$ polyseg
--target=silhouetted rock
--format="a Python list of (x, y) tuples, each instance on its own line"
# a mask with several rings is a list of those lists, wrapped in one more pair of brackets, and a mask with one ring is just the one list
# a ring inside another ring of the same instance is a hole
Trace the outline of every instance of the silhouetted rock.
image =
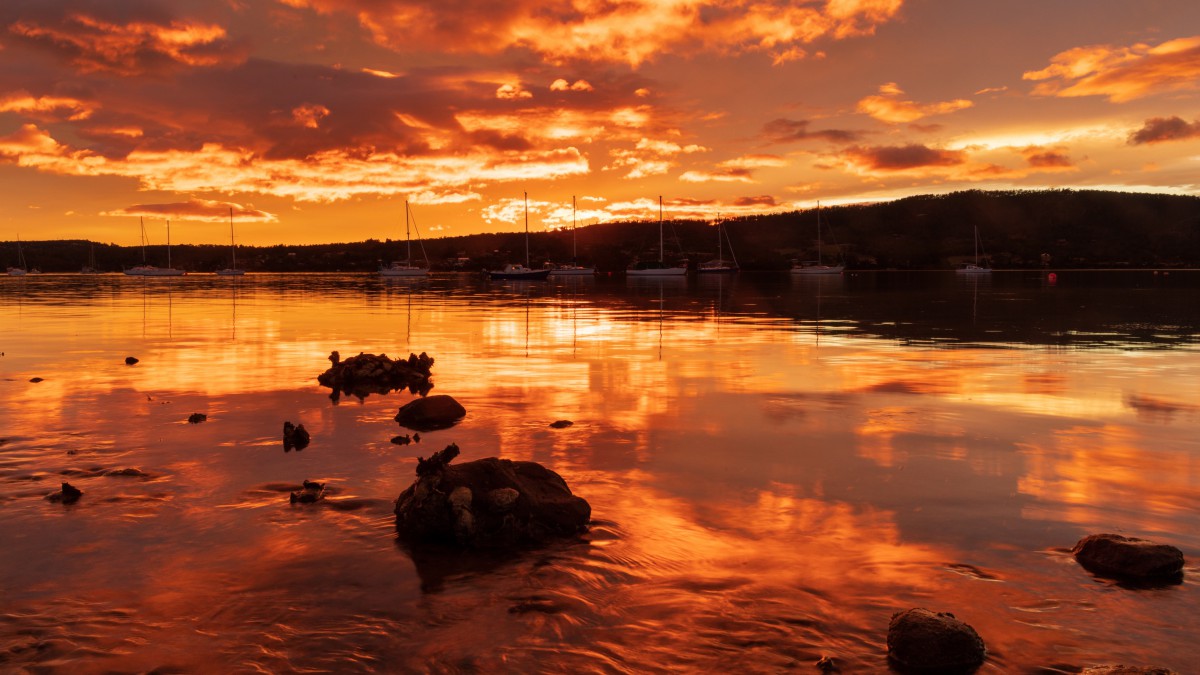
[(573, 425), (573, 422), (568, 420), (558, 420), (548, 425), (552, 428), (560, 429), (569, 427)]
[(131, 356), (125, 357), (125, 363), (128, 365), (133, 365), (139, 362), (138, 358)]
[(385, 394), (392, 391), (408, 389), (411, 393), (424, 395), (432, 388), (431, 371), (434, 359), (425, 353), (419, 355), (411, 354), (407, 360), (392, 360), (385, 354), (378, 355), (361, 353), (343, 361), (335, 350), (328, 356), (332, 366), (318, 377), (318, 383), (334, 390), (331, 396), (336, 402), (341, 393), (363, 398), (372, 393)]
[(325, 484), (305, 479), (302, 484), (302, 490), (290, 492), (290, 503), (312, 503), (324, 498)]
[(188, 418), (188, 422), (191, 424), (197, 424), (206, 421), (207, 417), (206, 414), (198, 413), (192, 413)]
[(1182, 551), (1173, 546), (1115, 534), (1093, 534), (1083, 538), (1073, 547), (1072, 552), (1082, 567), (1098, 575), (1134, 581), (1160, 581), (1166, 583), (1176, 583), (1181, 581), (1184, 558)]
[(290, 421), (285, 421), (283, 427), (283, 443), (285, 452), (292, 450), (303, 450), (310, 443), (310, 435), (302, 424), (294, 426)]
[(411, 443), (411, 438), (407, 435), (399, 435), (391, 438), (391, 443), (398, 445), (407, 445)]
[(34, 383), (39, 383), (43, 381), (44, 381), (43, 378), (35, 376), (29, 380), (29, 382)]
[(1143, 668), (1138, 665), (1094, 665), (1090, 668), (1085, 668), (1080, 675), (1181, 675), (1168, 668), (1155, 668), (1151, 667)]
[(949, 613), (936, 613), (923, 608), (915, 608), (894, 614), (889, 625), (887, 640), (889, 658), (905, 672), (924, 673), (971, 673), (983, 663), (986, 653), (985, 645), (974, 629)]
[(558, 474), (534, 462), (486, 458), (452, 466), (450, 462), (459, 454), (458, 446), (451, 444), (428, 459), (418, 458), (416, 481), (397, 497), (395, 510), (397, 531), (405, 540), (452, 544), (460, 547), (503, 548), (540, 544), (555, 538), (573, 536), (585, 530), (591, 513), (588, 501), (574, 495)]
[(435, 395), (415, 399), (399, 408), (395, 421), (405, 427), (419, 431), (428, 431), (449, 428), (459, 421), (466, 413), (465, 408), (450, 395)]
[(841, 670), (834, 658), (829, 656), (823, 656), (816, 662), (816, 668), (824, 673), (840, 673)]
[(61, 482), (61, 491), (47, 495), (46, 499), (55, 502), (59, 502), (65, 504), (71, 504), (76, 502), (82, 496), (83, 492), (66, 482)]

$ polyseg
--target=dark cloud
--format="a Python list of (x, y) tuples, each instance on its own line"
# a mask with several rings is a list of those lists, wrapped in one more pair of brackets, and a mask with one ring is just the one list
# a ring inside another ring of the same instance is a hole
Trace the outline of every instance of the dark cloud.
[(835, 129), (809, 131), (810, 120), (791, 120), (779, 118), (765, 124), (763, 130), (764, 135), (773, 143), (784, 143), (812, 139), (820, 139), (832, 142), (843, 143), (849, 143), (859, 140), (862, 136), (861, 132)]
[(935, 149), (919, 144), (911, 144), (902, 146), (882, 146), (849, 148), (845, 153), (871, 169), (886, 171), (896, 171), (931, 166), (953, 166), (965, 163), (965, 153), (959, 151)]
[(778, 203), (773, 196), (767, 195), (762, 195), (758, 196), (748, 196), (736, 198), (733, 202), (735, 206), (743, 207), (744, 206), (755, 206), (776, 207)]
[(1129, 138), (1128, 143), (1134, 145), (1184, 140), (1191, 138), (1200, 137), (1200, 120), (1190, 123), (1177, 116), (1166, 118), (1151, 118), (1146, 120), (1142, 128), (1132, 133)]
[(1073, 167), (1074, 164), (1068, 155), (1058, 150), (1053, 149), (1035, 148), (1028, 148), (1023, 153), (1026, 160), (1031, 167), (1038, 168), (1066, 168)]
[(113, 216), (136, 216), (159, 217), (220, 222), (224, 222), (229, 218), (232, 210), (232, 216), (242, 220), (263, 221), (276, 221), (275, 215), (252, 207), (231, 202), (192, 199), (185, 202), (146, 204), (136, 204), (103, 214)]

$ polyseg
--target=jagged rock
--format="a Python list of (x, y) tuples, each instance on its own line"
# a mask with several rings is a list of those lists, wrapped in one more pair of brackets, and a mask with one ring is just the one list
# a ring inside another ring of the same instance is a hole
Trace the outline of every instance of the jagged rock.
[(1184, 558), (1182, 551), (1173, 546), (1115, 534), (1093, 534), (1085, 537), (1074, 545), (1072, 552), (1081, 566), (1095, 574), (1129, 580), (1174, 582), (1181, 581)]
[(59, 502), (65, 504), (71, 504), (76, 502), (84, 493), (67, 482), (61, 482), (61, 491), (47, 495), (46, 499), (55, 502)]
[(409, 445), (412, 440), (408, 435), (399, 435), (391, 438), (390, 442), (397, 445)]
[(133, 365), (139, 362), (138, 358), (131, 356), (125, 357), (125, 363), (128, 365)]
[(399, 408), (394, 420), (402, 426), (419, 431), (428, 431), (449, 428), (458, 422), (466, 413), (465, 408), (450, 395), (435, 395), (415, 399)]
[(396, 525), (400, 536), (408, 541), (446, 543), (469, 548), (508, 548), (543, 543), (554, 538), (573, 536), (585, 530), (591, 511), (587, 501), (574, 495), (558, 474), (534, 462), (487, 458), (455, 465), (449, 463), (460, 453), (457, 445), (451, 444), (428, 459), (418, 458), (416, 481), (399, 495), (395, 503)]
[(829, 656), (823, 656), (816, 662), (816, 668), (824, 673), (839, 673), (842, 671), (834, 658)]
[(191, 424), (197, 424), (206, 421), (207, 417), (206, 414), (198, 413), (193, 413), (189, 416), (187, 421)]
[(1093, 667), (1084, 669), (1080, 675), (1181, 675), (1168, 668), (1139, 667), (1141, 665), (1093, 665)]
[(302, 490), (290, 492), (290, 503), (313, 503), (323, 498), (325, 489), (325, 484), (305, 479), (302, 484)]
[(573, 422), (568, 420), (558, 420), (548, 425), (552, 428), (560, 429), (569, 427), (573, 425)]
[(290, 421), (285, 421), (283, 427), (283, 443), (285, 452), (292, 450), (303, 450), (310, 443), (310, 435), (302, 424), (294, 426)]
[(433, 385), (430, 379), (434, 359), (423, 352), (419, 356), (411, 353), (407, 360), (392, 360), (385, 354), (361, 354), (342, 360), (338, 352), (334, 351), (328, 356), (332, 366), (317, 378), (321, 385), (333, 389), (331, 396), (336, 403), (341, 393), (363, 398), (372, 393), (384, 394), (406, 389), (415, 394), (426, 395)]
[(971, 672), (983, 663), (986, 653), (985, 645), (974, 629), (949, 613), (936, 613), (923, 608), (915, 608), (893, 614), (888, 630), (887, 641), (889, 659), (908, 672), (966, 673)]

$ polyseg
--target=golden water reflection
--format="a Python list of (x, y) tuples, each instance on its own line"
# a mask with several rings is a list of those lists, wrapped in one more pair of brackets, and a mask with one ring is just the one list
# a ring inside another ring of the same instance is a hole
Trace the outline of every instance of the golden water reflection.
[[(331, 670), (539, 669), (736, 669), (773, 672), (834, 654), (849, 672), (878, 672), (890, 612), (917, 604), (954, 612), (980, 629), (993, 652), (991, 672), (1125, 660), (1180, 666), (1200, 659), (1195, 642), (1194, 583), (1131, 596), (1108, 592), (1061, 553), (1088, 531), (1116, 531), (1174, 543), (1195, 559), (1198, 537), (1200, 353), (1191, 347), (1067, 349), (989, 334), (985, 345), (972, 333), (996, 299), (983, 291), (963, 314), (957, 290), (853, 291), (848, 283), (811, 288), (790, 283), (494, 285), (474, 280), (434, 280), (405, 286), (345, 276), (248, 278), (228, 284), (197, 277), (156, 285), (122, 279), (61, 279), (0, 288), (0, 493), (1, 587), (14, 608), (0, 623), (0, 641), (21, 668), (44, 661), (146, 670), (173, 664), (204, 670), (293, 669), (306, 662)], [(465, 460), (492, 455), (538, 461), (560, 472), (592, 505), (596, 522), (584, 542), (490, 566), (430, 560), (395, 546), (389, 501), (411, 481), (415, 457), (458, 442)], [(407, 447), (388, 442), (400, 430), (391, 418), (408, 393), (333, 401), (315, 381), (331, 351), (434, 355), (434, 392), (452, 394), (470, 411), (462, 423)], [(959, 315), (934, 337), (883, 334), (881, 316), (835, 315), (851, 301), (862, 305), (907, 303)], [(304, 478), (329, 482), (330, 497), (314, 509), (293, 508), (286, 494)], [(306, 424), (314, 442), (302, 451), (284, 452), (278, 437), (284, 420)], [(65, 479), (85, 490), (84, 500), (68, 508), (42, 499)], [(41, 653), (22, 625), (43, 630)], [(48, 620), (76, 598), (61, 626)], [(946, 331), (963, 331), (961, 343), (939, 338)], [(186, 422), (193, 411), (209, 415), (201, 425)], [(530, 604), (555, 611), (512, 611)]]

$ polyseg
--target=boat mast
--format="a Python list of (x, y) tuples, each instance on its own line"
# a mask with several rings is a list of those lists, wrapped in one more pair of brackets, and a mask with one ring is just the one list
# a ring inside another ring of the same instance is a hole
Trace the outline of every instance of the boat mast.
[(144, 218), (139, 217), (140, 229), (140, 238), (143, 256), (143, 266), (146, 265), (146, 253), (147, 237), (144, 225)]
[(236, 252), (234, 236), (233, 215), (233, 210), (230, 206), (230, 218), (231, 240), (232, 269), (237, 269), (236, 260)]
[(525, 221), (526, 257), (526, 268), (529, 268), (530, 264), (529, 241), (528, 207), (528, 199), (527, 192), (523, 192), (524, 198)]
[(577, 251), (575, 234), (576, 224), (576, 198), (573, 194), (572, 199), (572, 231), (573, 253), (572, 262), (574, 265), (577, 261)]
[(168, 264), (168, 269), (172, 268), (171, 263), (170, 238), (170, 222), (168, 218), (166, 226), (167, 228), (167, 242)]
[(820, 222), (820, 204), (818, 199), (817, 204), (817, 259), (817, 265), (821, 266), (821, 252), (822, 244)]
[(663, 227), (663, 216), (662, 197), (660, 194), (659, 199), (659, 211), (660, 239), (660, 247), (659, 249), (660, 253), (659, 258), (660, 266), (664, 261), (664, 250)]
[(411, 238), (410, 231), (409, 208), (409, 203), (407, 199), (405, 202), (406, 238), (406, 264), (412, 266), (411, 257)]

